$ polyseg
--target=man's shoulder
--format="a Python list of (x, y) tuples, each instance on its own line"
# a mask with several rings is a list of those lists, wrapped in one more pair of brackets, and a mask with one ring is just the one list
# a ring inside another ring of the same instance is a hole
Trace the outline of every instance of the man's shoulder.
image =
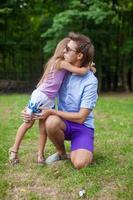
[(89, 71), (86, 75), (84, 80), (85, 80), (86, 83), (96, 83), (97, 85), (98, 81), (96, 77), (92, 71)]

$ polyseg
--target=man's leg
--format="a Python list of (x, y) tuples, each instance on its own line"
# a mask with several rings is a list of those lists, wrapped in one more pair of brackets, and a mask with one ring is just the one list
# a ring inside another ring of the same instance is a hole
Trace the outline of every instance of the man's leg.
[(55, 146), (57, 151), (59, 154), (60, 155), (65, 155), (66, 153), (64, 144), (64, 140), (65, 136), (64, 137), (64, 132), (66, 128), (66, 126), (64, 122), (63, 123), (63, 119), (62, 121), (58, 116), (52, 115), (50, 116), (49, 116), (45, 122), (45, 124), (47, 135), (51, 141), (52, 141)]
[(94, 146), (94, 129), (90, 128), (87, 127), (82, 124), (72, 123), (71, 121), (71, 127), (73, 136), (71, 142), (71, 161), (75, 168), (80, 169), (86, 167), (92, 162)]
[(93, 156), (92, 152), (89, 151), (85, 149), (77, 149), (79, 150), (75, 150), (71, 152), (71, 161), (75, 168), (80, 169), (88, 166), (92, 161)]

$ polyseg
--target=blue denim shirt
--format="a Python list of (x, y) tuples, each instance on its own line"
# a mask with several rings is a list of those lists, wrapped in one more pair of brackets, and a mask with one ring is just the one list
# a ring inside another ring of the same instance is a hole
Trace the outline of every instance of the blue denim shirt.
[[(80, 74), (80, 76), (73, 73), (73, 74), (70, 73), (66, 74), (66, 75), (63, 82), (59, 92), (59, 96), (58, 109), (63, 111), (70, 112), (77, 112), (81, 109), (79, 108), (87, 108), (91, 110), (95, 107), (98, 96), (97, 93), (98, 82), (92, 71), (88, 71), (88, 73), (82, 76)], [(84, 123), (85, 126), (92, 128), (94, 128), (94, 120), (93, 111), (91, 111), (86, 120)]]

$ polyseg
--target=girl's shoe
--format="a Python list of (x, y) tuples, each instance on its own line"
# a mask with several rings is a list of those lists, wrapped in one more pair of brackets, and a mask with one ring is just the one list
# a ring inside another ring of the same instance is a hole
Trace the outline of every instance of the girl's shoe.
[(45, 164), (45, 160), (44, 156), (42, 156), (38, 155), (37, 157), (37, 161), (38, 165), (44, 165)]
[(9, 149), (9, 160), (12, 165), (18, 164), (19, 163), (19, 159), (18, 158), (17, 152), (16, 152), (11, 149)]

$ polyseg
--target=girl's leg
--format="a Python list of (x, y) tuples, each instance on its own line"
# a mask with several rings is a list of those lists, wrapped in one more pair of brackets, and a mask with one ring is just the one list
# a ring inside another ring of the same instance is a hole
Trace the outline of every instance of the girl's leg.
[(14, 145), (12, 146), (12, 150), (16, 152), (19, 150), (19, 147), (25, 134), (27, 131), (29, 129), (33, 126), (34, 122), (35, 121), (33, 121), (26, 123), (24, 122), (19, 128), (17, 132)]
[(39, 136), (39, 140), (38, 155), (38, 163), (40, 164), (44, 164), (45, 159), (44, 158), (44, 150), (47, 139), (47, 136), (45, 128), (45, 124), (44, 120), (39, 120), (39, 132), (40, 132)]
[(14, 164), (18, 162), (19, 162), (17, 155), (17, 153), (19, 149), (19, 147), (21, 143), (24, 136), (28, 129), (32, 127), (34, 123), (34, 121), (30, 121), (32, 122), (25, 123), (25, 122), (20, 126), (18, 130), (15, 138), (15, 142), (13, 146), (10, 148), (9, 153), (9, 159), (12, 164)]

